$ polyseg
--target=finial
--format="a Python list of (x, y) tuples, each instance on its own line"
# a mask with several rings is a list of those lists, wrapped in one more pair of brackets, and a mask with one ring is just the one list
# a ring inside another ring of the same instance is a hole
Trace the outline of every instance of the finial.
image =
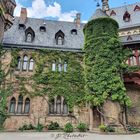
[(97, 8), (101, 6), (100, 5), (99, 0), (93, 0), (98, 3), (96, 5)]

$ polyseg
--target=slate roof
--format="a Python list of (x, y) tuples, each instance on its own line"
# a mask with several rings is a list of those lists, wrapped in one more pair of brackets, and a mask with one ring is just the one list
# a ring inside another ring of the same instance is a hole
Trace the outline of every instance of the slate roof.
[[(5, 33), (3, 41), (4, 45), (8, 47), (8, 46), (12, 46), (24, 48), (32, 48), (36, 49), (41, 48), (48, 48), (52, 49), (76, 51), (81, 51), (84, 45), (84, 39), (83, 28), (85, 24), (81, 24), (81, 26), (80, 27), (76, 26), (76, 23), (72, 22), (56, 21), (46, 20), (42, 19), (28, 18), (26, 24), (25, 23), (26, 29), (30, 27), (34, 30), (35, 34), (35, 38), (33, 42), (31, 43), (25, 42), (25, 30), (20, 30), (19, 27), (19, 17), (16, 17), (12, 27), (6, 32)], [(117, 21), (119, 23), (120, 29), (124, 29), (132, 27), (140, 26), (140, 11), (134, 11), (134, 9), (136, 5), (140, 6), (140, 3), (135, 3), (135, 4), (119, 7), (110, 9), (109, 13), (113, 10), (115, 11), (116, 15), (112, 16), (111, 17)], [(56, 45), (55, 38), (55, 34), (60, 30), (65, 34), (65, 38), (64, 45)], [(133, 35), (131, 40), (127, 40), (128, 36), (122, 37), (121, 36), (121, 41), (125, 44), (135, 43), (138, 42), (140, 43), (140, 35)], [(95, 18), (108, 16), (104, 13), (103, 13), (101, 9), (97, 9), (95, 13), (92, 17), (93, 19)], [(126, 10), (130, 13), (131, 17), (131, 21), (127, 22), (123, 21), (123, 14)], [(46, 32), (40, 32), (39, 28), (44, 25), (44, 21), (46, 24)], [(72, 35), (71, 32), (72, 28), (77, 30), (77, 35)]]
[[(114, 10), (116, 14), (116, 15), (113, 16), (113, 15), (110, 17), (116, 20), (119, 24), (120, 29), (123, 28), (127, 28), (136, 26), (140, 26), (140, 11), (134, 11), (136, 5), (138, 5), (140, 8), (140, 2), (133, 4), (119, 7), (115, 8), (111, 8), (109, 11), (109, 16), (112, 10)], [(129, 22), (125, 22), (123, 19), (123, 16), (126, 11), (128, 11), (129, 15), (130, 13), (131, 19)]]
[[(42, 19), (28, 18), (26, 24), (25, 23), (26, 29), (29, 27), (30, 27), (34, 30), (35, 34), (35, 38), (33, 42), (31, 43), (25, 42), (25, 30), (20, 30), (19, 27), (19, 18), (17, 17), (16, 16), (13, 26), (6, 32), (5, 33), (3, 41), (4, 44), (12, 44), (18, 46), (18, 45), (21, 46), (21, 45), (26, 46), (33, 46), (35, 49), (35, 47), (50, 48), (54, 49), (58, 48), (58, 49), (77, 50), (81, 49), (83, 46), (84, 39), (83, 28), (84, 24), (80, 24), (82, 25), (79, 27), (73, 22), (55, 21), (46, 20)], [(57, 45), (56, 46), (55, 35), (60, 29), (65, 35), (64, 45)], [(46, 26), (45, 24), (46, 30), (46, 32), (41, 32), (40, 30), (40, 26), (43, 26), (45, 22)], [(77, 31), (77, 35), (72, 35), (71, 32), (72, 29), (76, 29)]]

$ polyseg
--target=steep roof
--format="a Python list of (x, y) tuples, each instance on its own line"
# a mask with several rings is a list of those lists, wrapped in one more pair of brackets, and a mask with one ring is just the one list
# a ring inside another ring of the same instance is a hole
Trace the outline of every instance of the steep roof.
[[(115, 10), (116, 15), (112, 15), (111, 18), (115, 19), (119, 24), (119, 27), (122, 28), (127, 28), (136, 26), (140, 26), (140, 10), (135, 10), (136, 5), (137, 6), (140, 6), (140, 2), (133, 4), (119, 7), (113, 8), (110, 9), (108, 13), (110, 15), (113, 9), (114, 12)], [(127, 22), (123, 20), (123, 15), (124, 15), (126, 11), (130, 14), (130, 20), (131, 21)]]
[[(60, 49), (73, 50), (71, 49), (77, 50), (81, 49), (82, 46), (83, 48), (84, 39), (83, 28), (84, 24), (81, 24), (80, 27), (75, 24), (77, 23), (72, 22), (56, 21), (46, 20), (42, 19), (28, 18), (26, 24), (25, 23), (26, 28), (31, 27), (35, 33), (35, 38), (33, 42), (32, 43), (26, 42), (25, 41), (25, 30), (23, 30), (19, 29), (19, 17), (16, 17), (13, 26), (6, 32), (5, 33), (3, 41), (4, 44), (13, 44), (17, 46), (19, 45), (28, 46), (32, 46), (35, 48), (41, 46), (39, 47), (45, 48)], [(60, 30), (65, 34), (64, 45), (56, 45), (55, 36), (55, 34)], [(46, 27), (46, 32), (41, 32), (40, 29), (41, 26), (45, 26)], [(77, 35), (70, 34), (72, 29), (76, 29), (77, 31)], [(45, 22), (45, 25), (44, 24)]]
[(108, 17), (108, 15), (99, 8), (97, 9), (96, 9), (95, 13), (94, 13), (90, 19), (90, 20), (102, 17)]

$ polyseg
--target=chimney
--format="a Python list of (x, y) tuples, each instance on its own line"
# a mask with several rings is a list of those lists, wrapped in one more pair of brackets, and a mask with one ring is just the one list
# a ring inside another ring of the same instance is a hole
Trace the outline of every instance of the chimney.
[(19, 24), (25, 24), (27, 19), (27, 9), (25, 8), (21, 8), (20, 19)]
[(78, 27), (80, 26), (81, 22), (81, 13), (77, 13), (76, 16), (75, 22)]

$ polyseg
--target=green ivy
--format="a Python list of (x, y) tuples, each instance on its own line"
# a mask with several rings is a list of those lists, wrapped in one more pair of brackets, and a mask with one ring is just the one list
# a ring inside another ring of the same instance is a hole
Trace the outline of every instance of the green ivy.
[(108, 99), (110, 99), (114, 101), (118, 101), (121, 104), (129, 106), (131, 105), (131, 101), (129, 97), (126, 93), (126, 89), (123, 80), (123, 74), (124, 72), (128, 72), (128, 68), (129, 66), (125, 63), (128, 58), (131, 54), (131, 53), (130, 49), (126, 48), (124, 48), (120, 42), (118, 34), (118, 23), (114, 20), (110, 18), (100, 18), (93, 20), (88, 23), (87, 24), (84, 29), (85, 39), (84, 51), (85, 51), (84, 59), (85, 65), (85, 82), (86, 100), (91, 102), (93, 106), (100, 106)]

